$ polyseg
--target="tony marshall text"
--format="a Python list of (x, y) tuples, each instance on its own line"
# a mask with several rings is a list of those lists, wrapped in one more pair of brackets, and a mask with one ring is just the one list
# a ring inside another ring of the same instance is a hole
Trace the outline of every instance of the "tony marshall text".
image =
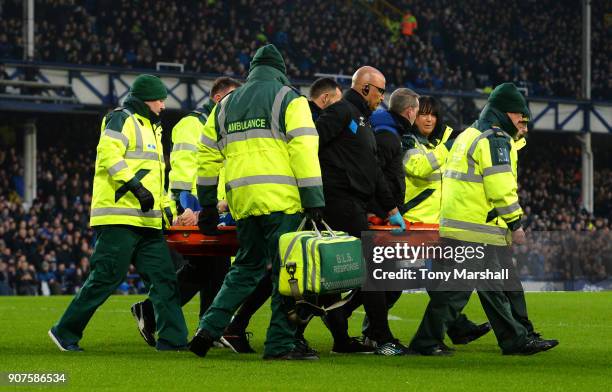
[(373, 269), (373, 276), (375, 280), (416, 280), (418, 275), (423, 280), (440, 280), (449, 281), (451, 278), (457, 280), (461, 279), (468, 280), (507, 280), (509, 276), (508, 269), (502, 269), (498, 271), (494, 271), (487, 269), (483, 271), (468, 271), (464, 269), (449, 271), (430, 271), (424, 268), (418, 270), (404, 268), (398, 271), (387, 272), (380, 269)]

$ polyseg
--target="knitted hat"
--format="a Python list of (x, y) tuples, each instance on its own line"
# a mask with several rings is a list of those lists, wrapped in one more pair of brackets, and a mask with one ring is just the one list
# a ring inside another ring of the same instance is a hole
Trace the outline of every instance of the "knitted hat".
[(504, 83), (497, 86), (491, 93), (488, 99), (488, 102), (490, 106), (504, 113), (522, 113), (525, 117), (530, 118), (530, 112), (526, 100), (513, 83)]
[(269, 44), (258, 49), (253, 58), (250, 64), (250, 72), (256, 67), (260, 65), (265, 65), (273, 67), (286, 74), (286, 67), (283, 58), (281, 54), (273, 44)]
[(161, 79), (155, 76), (147, 74), (142, 74), (136, 78), (130, 90), (131, 94), (142, 101), (152, 101), (165, 99), (167, 96), (167, 90)]

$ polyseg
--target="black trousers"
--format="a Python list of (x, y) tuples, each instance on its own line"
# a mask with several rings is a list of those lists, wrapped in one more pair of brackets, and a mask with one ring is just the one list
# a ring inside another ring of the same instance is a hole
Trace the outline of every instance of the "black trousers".
[[(387, 293), (383, 291), (362, 291), (358, 288), (346, 304), (327, 313), (324, 320), (337, 344), (341, 344), (350, 340), (348, 333), (348, 319), (356, 308), (363, 304), (369, 322), (369, 333), (370, 337), (380, 343), (386, 343), (394, 339), (388, 324), (388, 316)], [(355, 237), (361, 238), (361, 231), (368, 231), (367, 210), (367, 203), (353, 195), (348, 191), (325, 189), (326, 206), (324, 212), (324, 219), (332, 229), (344, 231)], [(319, 302), (324, 305), (333, 303), (340, 298), (333, 295), (326, 298), (320, 298)]]
[(181, 306), (186, 305), (199, 291), (200, 295), (200, 305), (199, 316), (201, 317), (210, 306), (213, 300), (217, 294), (230, 267), (230, 257), (201, 257), (191, 256), (187, 258), (188, 262), (177, 271), (177, 277), (179, 288)]

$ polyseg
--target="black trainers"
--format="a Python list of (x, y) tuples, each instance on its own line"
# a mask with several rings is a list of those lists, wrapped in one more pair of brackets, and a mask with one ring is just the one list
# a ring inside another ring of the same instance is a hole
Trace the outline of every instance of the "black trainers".
[(361, 337), (357, 337), (356, 339), (358, 342), (375, 349), (378, 345), (377, 341), (367, 336), (363, 335)]
[(284, 354), (277, 355), (273, 356), (268, 355), (264, 355), (263, 359), (266, 360), (318, 360), (319, 356), (311, 352), (305, 352), (295, 346), (292, 350)]
[(213, 346), (214, 340), (206, 331), (202, 329), (198, 329), (194, 336), (189, 344), (189, 350), (195, 354), (201, 357), (205, 357), (210, 348)]
[(555, 347), (559, 344), (559, 341), (555, 339), (544, 339), (542, 338), (540, 333), (534, 331), (534, 332), (530, 333), (529, 338), (539, 341), (543, 343), (545, 347), (542, 351), (546, 351), (551, 349)]
[(244, 333), (236, 334), (232, 335), (228, 334), (223, 335), (220, 339), (220, 341), (225, 347), (229, 348), (236, 353), (255, 353), (256, 351), (251, 347), (249, 343), (249, 339), (253, 334), (250, 332), (242, 332)]
[(544, 340), (538, 339), (529, 338), (525, 345), (516, 350), (503, 352), (503, 355), (532, 355), (544, 351), (546, 351), (552, 348), (548, 342)]
[(147, 344), (153, 347), (156, 346), (155, 334), (156, 328), (155, 315), (150, 301), (137, 302), (131, 307), (131, 311), (136, 321), (139, 332)]
[(406, 351), (406, 355), (412, 355), (435, 356), (449, 356), (453, 355), (453, 350), (444, 345), (445, 344), (440, 344), (426, 349), (422, 349), (416, 350), (409, 347)]
[(308, 342), (305, 338), (301, 337), (302, 338), (296, 338), (295, 347), (296, 349), (301, 351), (307, 354), (318, 355), (318, 351), (314, 349), (310, 346)]
[(406, 355), (408, 349), (397, 340), (394, 341), (385, 343), (378, 346), (375, 351), (375, 355), (390, 356), (399, 356)]
[(189, 346), (187, 345), (175, 346), (168, 343), (162, 340), (158, 340), (156, 343), (155, 347), (157, 351), (189, 351)]
[(48, 334), (51, 339), (57, 346), (61, 351), (65, 351), (80, 352), (84, 350), (77, 344), (79, 343), (67, 343), (61, 340), (57, 335), (53, 329), (52, 327), (48, 332)]
[(468, 331), (465, 335), (457, 336), (456, 335), (450, 336), (452, 343), (456, 345), (463, 345), (475, 340), (483, 336), (488, 333), (491, 329), (491, 325), (487, 322), (477, 326), (473, 329)]
[(351, 338), (347, 341), (339, 344), (339, 343), (335, 341), (331, 352), (337, 354), (347, 354), (351, 353), (366, 354), (371, 354), (375, 352), (375, 348), (366, 345), (360, 342), (355, 338)]

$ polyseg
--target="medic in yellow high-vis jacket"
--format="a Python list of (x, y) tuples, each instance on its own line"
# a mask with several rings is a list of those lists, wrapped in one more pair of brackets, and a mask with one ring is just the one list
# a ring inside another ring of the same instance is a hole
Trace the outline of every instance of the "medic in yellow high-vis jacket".
[(441, 205), (441, 191), (442, 177), (449, 149), (452, 143), (449, 139), (453, 131), (450, 127), (444, 125), (438, 102), (433, 97), (421, 96), (419, 102), (419, 111), (415, 120), (414, 131), (406, 135), (403, 140), (403, 146), (406, 150), (403, 160), (406, 184), (405, 203), (403, 207), (404, 217), (407, 221), (438, 224)]
[[(95, 312), (124, 281), (130, 266), (134, 266), (147, 287), (156, 321), (155, 331), (151, 331), (152, 340), (147, 341), (159, 351), (175, 351), (184, 349), (187, 344), (187, 329), (180, 305), (180, 294), (177, 287), (175, 270), (162, 230), (162, 220), (172, 221), (169, 211), (170, 200), (164, 190), (165, 168), (159, 115), (165, 108), (167, 89), (159, 77), (144, 74), (136, 77), (122, 106), (104, 117), (97, 149), (90, 223), (96, 234), (96, 243), (91, 259), (91, 273), (60, 319), (48, 332), (51, 339), (63, 351), (82, 351), (78, 344), (89, 321)], [(132, 306), (132, 313), (138, 319), (143, 314)]]
[[(239, 81), (226, 77), (221, 77), (216, 80), (211, 88), (209, 102), (201, 108), (193, 111), (181, 119), (173, 129), (172, 136), (173, 147), (170, 157), (171, 170), (169, 176), (170, 181), (169, 188), (180, 212), (188, 208), (195, 211), (199, 210), (197, 203), (197, 193), (196, 189), (198, 166), (198, 144), (204, 135), (204, 126), (213, 108), (222, 98), (241, 85)], [(220, 181), (217, 196), (220, 201), (225, 199), (224, 181)], [(223, 170), (219, 177), (224, 178)]]
[[(159, 124), (153, 124), (146, 114), (149, 110), (144, 103), (133, 96), (129, 96), (124, 103), (124, 107), (117, 109), (105, 117), (102, 123), (100, 140), (97, 149), (90, 223), (93, 226), (116, 224), (162, 229), (162, 217), (167, 221), (171, 216), (170, 208), (171, 202), (164, 189), (165, 167), (161, 137), (162, 129)], [(150, 210), (143, 212), (141, 204), (134, 193), (130, 191), (130, 183), (139, 183), (154, 196), (154, 204)]]
[(506, 246), (512, 242), (512, 232), (522, 231), (520, 222), (523, 212), (518, 200), (517, 187), (517, 143), (515, 139), (527, 125), (529, 113), (525, 100), (511, 83), (505, 83), (495, 89), (477, 121), (458, 136), (453, 145), (448, 157), (442, 184), (442, 205), (440, 221), (440, 236), (467, 241)]

